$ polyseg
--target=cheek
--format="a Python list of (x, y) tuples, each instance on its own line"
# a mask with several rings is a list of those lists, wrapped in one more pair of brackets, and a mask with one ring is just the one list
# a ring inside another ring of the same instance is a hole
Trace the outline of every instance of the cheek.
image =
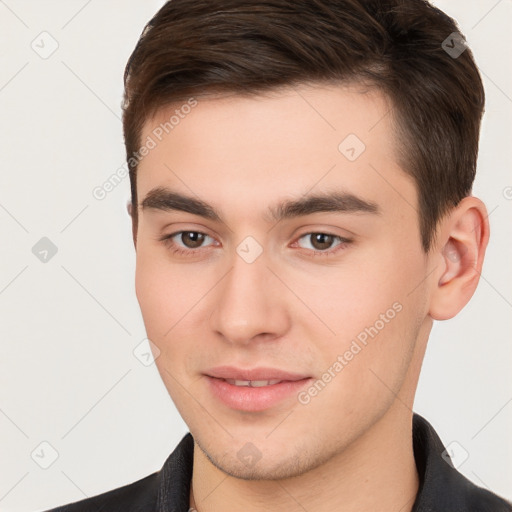
[(195, 301), (189, 294), (190, 285), (189, 280), (177, 266), (169, 264), (157, 251), (145, 250), (141, 245), (137, 252), (137, 259), (135, 279), (135, 285), (136, 293), (144, 323), (147, 336), (158, 349), (158, 356), (155, 360), (155, 365), (168, 392), (182, 414), (184, 413), (179, 406), (182, 402), (186, 402), (186, 396), (182, 396), (183, 390), (181, 383), (186, 382), (184, 375), (186, 361), (191, 345), (190, 340), (183, 336), (183, 329), (186, 329), (187, 312)]
[(300, 291), (307, 299), (310, 307), (335, 334), (314, 337), (319, 361), (323, 361), (324, 371), (329, 368), (342, 356), (342, 371), (339, 364), (337, 374), (344, 377), (337, 379), (338, 385), (351, 393), (356, 389), (362, 390), (373, 384), (381, 386), (372, 372), (393, 383), (403, 378), (414, 347), (420, 325), (425, 316), (425, 288), (420, 285), (426, 273), (421, 252), (413, 256), (390, 246), (361, 256), (356, 263), (337, 270), (329, 268), (329, 279), (325, 279), (327, 285), (322, 288), (304, 283)]
[[(397, 309), (401, 309), (414, 299), (414, 294), (410, 293), (414, 287), (413, 283), (421, 273), (418, 262), (411, 264), (389, 249), (387, 254), (383, 251), (369, 251), (365, 254), (359, 254), (336, 267), (314, 269), (309, 274), (291, 275), (287, 276), (289, 282), (294, 282), (294, 291), (325, 326), (329, 327), (330, 333), (316, 321), (316, 325), (322, 328), (322, 335), (315, 338), (324, 340), (325, 347), (333, 346), (333, 341), (340, 349), (354, 337), (367, 328), (376, 324), (379, 331), (388, 329), (391, 324), (400, 324), (401, 320), (395, 321)], [(308, 314), (306, 322), (312, 326), (315, 320), (313, 316)]]
[(159, 348), (160, 354), (156, 362), (164, 381), (168, 381), (160, 366), (164, 366), (175, 375), (188, 372), (189, 360), (205, 349), (200, 346), (201, 340), (205, 340), (204, 331), (207, 325), (206, 320), (211, 312), (204, 297), (219, 277), (213, 275), (210, 285), (206, 275), (198, 273), (193, 265), (176, 264), (171, 261), (164, 252), (142, 244), (137, 252), (135, 283), (136, 293), (148, 338)]
[(150, 230), (145, 231), (141, 225), (139, 232), (136, 255), (136, 262), (135, 283), (136, 293), (144, 318), (151, 319), (150, 326), (167, 325), (167, 330), (179, 318), (185, 313), (186, 309), (190, 307), (195, 295), (204, 291), (199, 279), (195, 277), (197, 273), (194, 269), (194, 265), (180, 263), (170, 257), (170, 249), (165, 248), (164, 243), (154, 240)]
[(187, 297), (188, 290), (186, 280), (177, 267), (170, 264), (158, 252), (145, 247), (141, 243), (137, 251), (135, 279), (136, 294), (149, 338), (161, 339), (165, 337), (168, 332), (184, 313), (182, 310), (188, 302)]

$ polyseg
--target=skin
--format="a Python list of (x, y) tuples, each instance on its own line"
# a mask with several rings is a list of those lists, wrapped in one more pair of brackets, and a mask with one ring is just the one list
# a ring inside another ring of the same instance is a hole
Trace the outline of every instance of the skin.
[[(435, 244), (427, 255), (422, 251), (419, 229), (416, 184), (398, 165), (389, 100), (380, 92), (353, 86), (304, 85), (257, 97), (223, 96), (198, 99), (198, 105), (140, 161), (138, 177), (138, 225), (133, 228), (136, 257), (136, 292), (149, 339), (153, 342), (157, 368), (172, 399), (195, 439), (190, 505), (199, 511), (338, 510), (410, 511), (419, 487), (411, 436), (413, 400), (432, 321), (451, 318), (466, 305), (477, 285), (490, 232), (484, 203), (470, 195), (439, 222)], [(262, 412), (232, 410), (212, 396), (203, 373), (208, 368), (225, 364), (246, 368), (269, 366), (320, 378), (365, 328), (372, 325), (397, 302), (402, 309), (305, 405), (295, 395)], [(267, 207), (283, 199), (340, 189), (377, 204), (380, 214), (323, 212), (273, 223), (264, 217)], [(159, 185), (202, 199), (220, 211), (224, 222), (216, 222), (189, 213), (140, 207), (148, 192)], [(182, 230), (207, 234), (202, 244), (180, 235), (174, 237), (175, 245), (184, 250), (200, 249), (193, 255), (177, 255), (159, 238)], [(348, 160), (337, 148), (346, 135), (355, 133), (367, 148), (354, 162)], [(264, 252), (252, 263), (247, 263), (235, 250), (247, 236), (253, 236)], [(143, 126), (142, 141), (178, 107), (174, 105), (162, 109)], [(248, 466), (236, 453), (250, 441), (262, 458)], [(342, 246), (336, 237), (319, 246), (311, 233), (327, 233), (353, 240)], [(320, 253), (331, 250), (341, 249), (327, 256)]]

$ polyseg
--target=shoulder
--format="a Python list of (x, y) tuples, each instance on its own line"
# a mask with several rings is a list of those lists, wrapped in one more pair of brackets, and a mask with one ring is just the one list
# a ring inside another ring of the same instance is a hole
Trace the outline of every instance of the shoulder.
[(86, 499), (73, 502), (44, 512), (89, 512), (93, 510), (104, 510), (110, 512), (147, 512), (156, 510), (159, 481), (159, 471), (132, 483)]
[(483, 488), (475, 486), (475, 485), (468, 481), (469, 488), (467, 492), (467, 502), (468, 510), (477, 510), (483, 512), (512, 512), (512, 503), (497, 495)]
[(451, 459), (450, 452), (444, 445), (431, 424), (418, 414), (414, 414), (413, 421), (413, 437), (414, 453), (420, 481), (420, 487), (412, 512), (430, 512), (444, 510), (461, 512), (465, 511), (478, 512), (512, 512), (512, 504), (499, 496), (487, 490), (476, 485), (457, 470)]
[(190, 483), (192, 474), (194, 442), (192, 435), (187, 433), (169, 456), (160, 470), (146, 477), (129, 484), (95, 496), (54, 508), (44, 512), (151, 512), (169, 510), (172, 506), (174, 510), (188, 510), (189, 502)]
[[(454, 494), (459, 495), (460, 502), (464, 504), (463, 510), (469, 510), (477, 512), (512, 512), (512, 504), (503, 498), (488, 490), (476, 485), (461, 473), (453, 469)], [(449, 503), (449, 498), (445, 497), (446, 502)]]

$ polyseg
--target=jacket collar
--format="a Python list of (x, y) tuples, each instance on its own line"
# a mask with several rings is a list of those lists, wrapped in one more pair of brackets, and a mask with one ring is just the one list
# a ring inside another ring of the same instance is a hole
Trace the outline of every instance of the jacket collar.
[[(412, 512), (430, 512), (448, 510), (453, 512), (478, 511), (508, 512), (512, 511), (511, 505), (489, 492), (474, 485), (452, 466), (444, 446), (434, 429), (424, 418), (415, 413), (413, 417), (413, 449), (420, 482)], [(187, 433), (168, 458), (159, 474), (159, 486), (156, 512), (189, 512), (189, 497), (192, 474), (194, 442), (192, 435)]]

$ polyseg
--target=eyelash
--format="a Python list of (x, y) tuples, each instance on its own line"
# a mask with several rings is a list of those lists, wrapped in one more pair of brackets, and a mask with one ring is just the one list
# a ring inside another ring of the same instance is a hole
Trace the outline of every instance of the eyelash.
[[(183, 231), (178, 231), (171, 234), (162, 236), (159, 240), (164, 243), (167, 247), (170, 247), (173, 255), (188, 256), (193, 256), (204, 248), (190, 249), (184, 249), (176, 246), (176, 242), (171, 239), (176, 236), (185, 233), (191, 233), (203, 235), (212, 238), (205, 233), (191, 230), (181, 230)], [(316, 232), (311, 232), (305, 233), (298, 237), (297, 241), (306, 236), (316, 234), (320, 234), (339, 239), (340, 243), (333, 248), (325, 251), (306, 249), (305, 250), (312, 253), (313, 257), (322, 256), (331, 256), (343, 249), (353, 241), (351, 240), (331, 233), (320, 231)]]

